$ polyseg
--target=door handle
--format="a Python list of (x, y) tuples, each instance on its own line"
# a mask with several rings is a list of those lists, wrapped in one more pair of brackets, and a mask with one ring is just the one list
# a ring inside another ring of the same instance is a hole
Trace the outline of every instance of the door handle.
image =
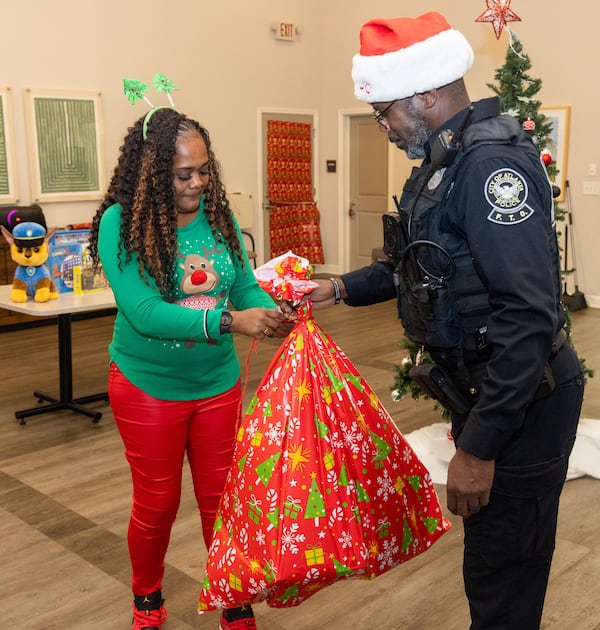
[(348, 210), (348, 216), (351, 218), (353, 218), (355, 214), (354, 209), (356, 205), (355, 202), (351, 202), (350, 206)]

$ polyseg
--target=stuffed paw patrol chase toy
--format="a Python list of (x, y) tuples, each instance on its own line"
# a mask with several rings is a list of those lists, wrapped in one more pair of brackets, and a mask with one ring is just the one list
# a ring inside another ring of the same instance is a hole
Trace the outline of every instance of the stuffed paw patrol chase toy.
[(14, 275), (13, 286), (10, 296), (11, 302), (26, 302), (30, 295), (37, 302), (46, 302), (51, 299), (57, 299), (59, 295), (55, 285), (45, 264), (49, 254), (48, 241), (54, 229), (47, 233), (46, 229), (40, 224), (32, 222), (23, 222), (13, 228), (12, 234), (4, 226), (0, 226), (4, 236), (11, 247), (11, 258), (18, 265)]

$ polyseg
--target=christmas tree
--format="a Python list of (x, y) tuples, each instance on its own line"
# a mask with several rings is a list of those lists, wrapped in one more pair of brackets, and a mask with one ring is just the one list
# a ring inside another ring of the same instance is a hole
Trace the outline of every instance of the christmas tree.
[(392, 448), (387, 442), (371, 431), (371, 436), (374, 445), (376, 449), (376, 454), (374, 458), (374, 463), (375, 461), (377, 468), (379, 463), (383, 462), (389, 454), (391, 452)]
[(307, 502), (305, 513), (305, 519), (315, 519), (318, 523), (317, 519), (326, 517), (325, 505), (323, 495), (321, 492), (315, 475), (312, 480)]
[[(537, 99), (537, 95), (542, 86), (542, 81), (538, 78), (532, 78), (527, 72), (531, 67), (531, 62), (529, 56), (523, 52), (522, 44), (511, 30), (507, 29), (510, 36), (510, 44), (507, 50), (504, 65), (497, 69), (495, 75), (496, 84), (486, 84), (500, 97), (501, 105), (501, 111), (514, 117), (521, 123), (524, 130), (530, 134), (535, 145), (540, 150), (541, 158), (552, 181), (556, 179), (558, 172), (554, 158), (547, 149), (549, 138), (552, 132), (552, 127), (546, 116), (540, 110), (542, 103)], [(571, 319), (568, 307), (563, 303), (563, 308), (567, 319), (565, 327), (569, 341), (571, 342)], [(565, 217), (565, 210), (554, 200), (554, 214), (557, 221), (562, 221)], [(594, 372), (586, 366), (584, 357), (580, 359), (585, 375), (592, 377)], [(574, 269), (563, 269), (563, 276), (573, 273)], [(560, 189), (554, 186), (553, 190), (555, 198), (559, 196)], [(556, 234), (560, 237), (560, 229)]]
[[(495, 77), (497, 84), (488, 83), (487, 86), (500, 97), (501, 105), (501, 111), (514, 117), (520, 122), (524, 130), (530, 134), (534, 143), (539, 150), (551, 180), (555, 180), (558, 171), (553, 157), (546, 148), (552, 131), (552, 127), (546, 116), (539, 110), (542, 104), (537, 95), (542, 86), (541, 79), (531, 77), (527, 72), (531, 67), (531, 62), (529, 56), (523, 53), (522, 43), (518, 39), (513, 32), (509, 30), (511, 42), (507, 50), (504, 65), (496, 70)], [(555, 202), (555, 215), (559, 221), (564, 215), (564, 211)]]
[(256, 467), (256, 471), (258, 475), (258, 479), (263, 482), (264, 485), (267, 486), (276, 466), (277, 462), (281, 456), (281, 452), (277, 452), (269, 457), (269, 458)]

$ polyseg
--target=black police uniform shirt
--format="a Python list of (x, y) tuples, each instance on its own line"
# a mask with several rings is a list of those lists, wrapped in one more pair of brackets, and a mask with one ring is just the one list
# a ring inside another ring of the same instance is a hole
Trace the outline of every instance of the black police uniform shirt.
[[(534, 164), (523, 151), (502, 144), (490, 144), (476, 149), (467, 156), (457, 173), (452, 191), (446, 204), (448, 229), (464, 237), (468, 244), (476, 270), (488, 290), (492, 312), (487, 323), (487, 340), (490, 352), (479, 395), (460, 436), (459, 445), (482, 459), (495, 459), (523, 422), (526, 408), (538, 386), (556, 334), (565, 322), (560, 302), (561, 283), (550, 182), (540, 158)], [(375, 262), (369, 267), (342, 276), (349, 296), (348, 305), (362, 305), (392, 299), (396, 295), (391, 266)], [(499, 99), (493, 98), (474, 103), (472, 125), (499, 114)], [(455, 129), (466, 116), (463, 110), (430, 137), (435, 139), (441, 129)]]
[[(448, 206), (449, 228), (463, 235), (468, 243), (477, 272), (488, 290), (490, 304), (493, 310), (487, 322), (487, 342), (492, 354), (487, 362), (479, 399), (471, 412), (460, 438), (460, 446), (485, 459), (494, 459), (524, 421), (527, 406), (538, 387), (557, 332), (564, 325), (564, 314), (560, 302), (561, 280), (551, 188), (545, 168), (539, 159), (533, 164), (526, 153), (505, 145), (488, 145), (477, 149), (468, 156), (458, 172)], [(478, 115), (486, 115), (495, 99), (484, 101)]]

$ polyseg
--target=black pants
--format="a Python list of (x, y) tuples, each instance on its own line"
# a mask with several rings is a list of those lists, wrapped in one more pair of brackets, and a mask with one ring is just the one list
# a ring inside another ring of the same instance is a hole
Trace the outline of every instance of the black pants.
[(559, 500), (568, 467), (568, 459), (574, 443), (583, 397), (584, 381), (579, 360), (570, 346), (564, 346), (551, 364), (557, 387), (551, 395), (530, 405), (523, 428), (496, 462), (495, 475), (489, 504), (477, 514), (464, 521), (464, 553), (463, 576), (472, 619), (471, 630), (535, 630), (539, 628), (555, 542)]

